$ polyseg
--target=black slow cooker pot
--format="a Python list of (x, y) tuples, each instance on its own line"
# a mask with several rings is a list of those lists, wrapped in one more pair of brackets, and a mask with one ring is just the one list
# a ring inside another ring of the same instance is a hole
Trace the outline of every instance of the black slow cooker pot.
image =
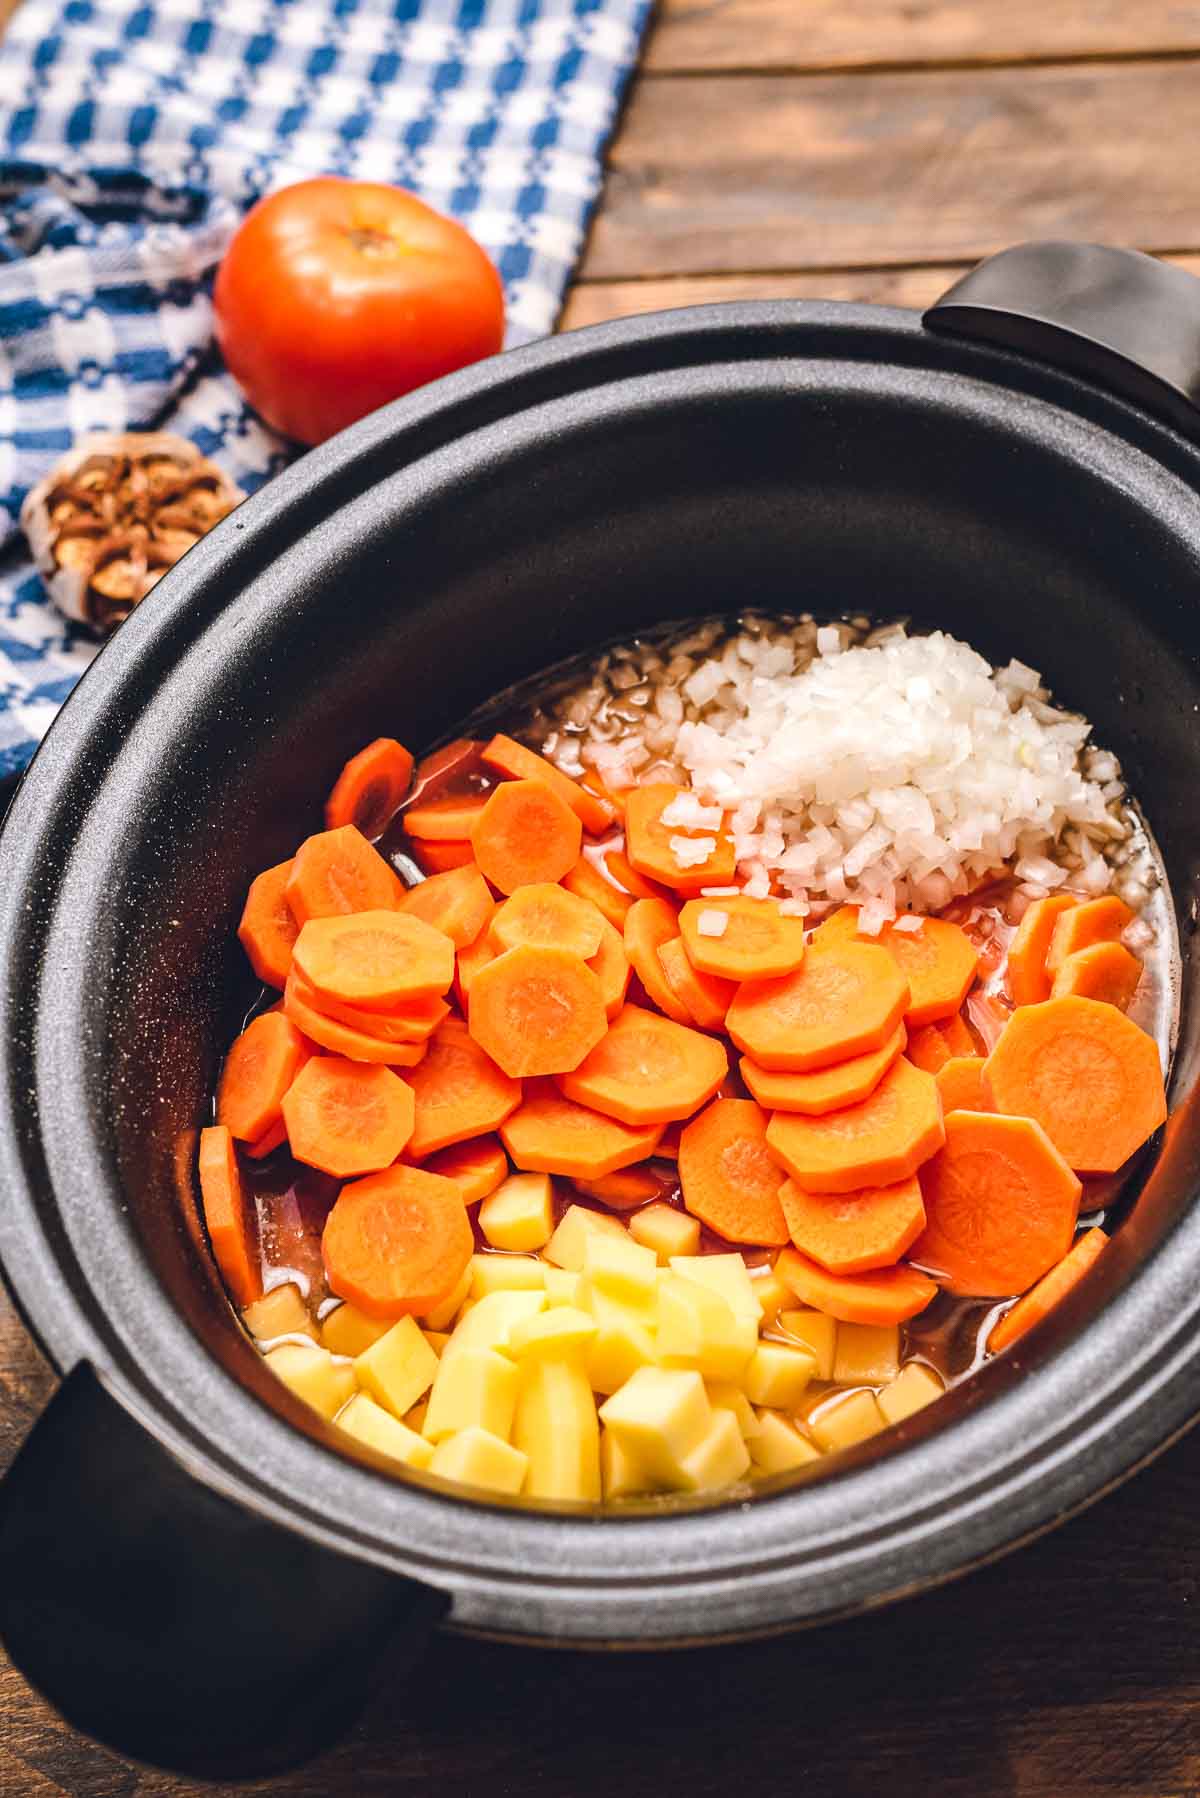
[[(64, 1382), (0, 1490), (0, 1628), (15, 1663), (78, 1725), (125, 1752), (208, 1775), (266, 1769), (317, 1749), (347, 1721), (370, 1669), (417, 1645), (431, 1624), (560, 1644), (646, 1646), (768, 1632), (876, 1605), (953, 1576), (1049, 1527), (1161, 1449), (1200, 1411), (1200, 1131), (1192, 1098), (1199, 1063), (1191, 930), (1200, 868), (1200, 282), (1145, 258), (1090, 246), (1035, 245), (993, 259), (926, 315), (833, 303), (718, 306), (621, 321), (496, 358), (383, 410), (303, 459), (204, 539), (121, 630), (67, 704), (12, 802), (0, 845), (0, 1253), (16, 1302)], [(541, 666), (665, 620), (748, 606), (911, 615), (1035, 666), (1118, 754), (1159, 838), (1184, 933), (1184, 1009), (1166, 1140), (1129, 1217), (1094, 1275), (1051, 1320), (937, 1406), (818, 1472), (764, 1482), (750, 1502), (680, 1500), (624, 1515), (477, 1501), (416, 1472), (399, 1479), (290, 1396), (264, 1366), (223, 1296), (197, 1219), (193, 1150), (217, 1063), (250, 994), (232, 930), (248, 880), (319, 824), (319, 802), (346, 756), (378, 733), (429, 746), (483, 699)]]

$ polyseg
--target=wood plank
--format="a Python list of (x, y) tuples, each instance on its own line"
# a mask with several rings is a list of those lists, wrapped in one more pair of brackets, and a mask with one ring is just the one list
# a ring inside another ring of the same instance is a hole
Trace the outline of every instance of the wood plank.
[(647, 77), (638, 83), (612, 154), (609, 182), (582, 269), (591, 279), (969, 261), (1021, 239), (1066, 235), (1174, 252), (1200, 248), (1200, 218), (1192, 172), (1200, 163), (1200, 120), (1196, 70), (1188, 63), (1152, 62), (1060, 68), (847, 76)]
[(835, 69), (955, 62), (982, 63), (1200, 51), (1200, 3), (1174, 0), (1007, 0), (982, 6), (978, 0), (794, 0), (661, 0), (659, 16), (645, 54), (644, 68), (656, 72), (744, 69)]

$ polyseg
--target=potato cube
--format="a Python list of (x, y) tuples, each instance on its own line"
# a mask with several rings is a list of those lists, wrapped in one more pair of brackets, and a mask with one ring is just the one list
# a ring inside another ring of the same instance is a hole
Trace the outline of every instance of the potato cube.
[(548, 1174), (527, 1172), (510, 1175), (489, 1197), (482, 1201), (478, 1214), (480, 1227), (488, 1243), (495, 1249), (523, 1253), (539, 1250), (549, 1242), (554, 1229), (552, 1184)]
[(643, 1366), (599, 1408), (601, 1420), (627, 1452), (643, 1466), (656, 1483), (676, 1488), (681, 1482), (682, 1459), (702, 1444), (709, 1431), (713, 1414), (700, 1374), (692, 1370), (672, 1370)]
[(328, 1351), (314, 1344), (284, 1343), (268, 1351), (264, 1357), (265, 1361), (292, 1392), (327, 1418), (332, 1418), (353, 1394), (355, 1387), (354, 1368), (346, 1362), (335, 1362)]
[(335, 1354), (356, 1358), (392, 1328), (390, 1320), (369, 1317), (351, 1303), (341, 1303), (323, 1318), (320, 1325), (321, 1339), (325, 1347)]
[(606, 1500), (615, 1500), (652, 1491), (654, 1483), (641, 1464), (611, 1431), (606, 1429), (601, 1433), (600, 1448), (600, 1462), (603, 1494)]
[(899, 1329), (897, 1325), (877, 1326), (842, 1322), (838, 1327), (833, 1379), (841, 1385), (879, 1385), (894, 1379), (899, 1369)]
[(512, 1431), (513, 1444), (525, 1454), (529, 1463), (523, 1490), (531, 1497), (597, 1502), (601, 1496), (598, 1419), (591, 1384), (575, 1358), (536, 1358), (523, 1366)]
[(572, 1205), (564, 1213), (544, 1251), (547, 1260), (560, 1268), (579, 1273), (583, 1270), (585, 1244), (591, 1235), (603, 1234), (616, 1238), (624, 1238), (627, 1233), (624, 1226), (608, 1213), (603, 1213), (578, 1205)]
[(654, 1250), (638, 1243), (624, 1230), (619, 1238), (603, 1234), (592, 1234), (585, 1244), (583, 1274), (591, 1289), (632, 1308), (652, 1314), (655, 1301), (657, 1259)]
[(686, 1257), (672, 1256), (670, 1266), (674, 1273), (704, 1285), (721, 1296), (739, 1319), (752, 1324), (756, 1337), (761, 1320), (761, 1309), (742, 1256), (736, 1252)]
[(586, 1351), (586, 1370), (593, 1389), (603, 1394), (617, 1391), (640, 1367), (654, 1364), (658, 1359), (653, 1329), (642, 1314), (601, 1292), (580, 1292), (597, 1324), (597, 1331)]
[(439, 1360), (412, 1317), (404, 1317), (390, 1327), (386, 1333), (355, 1359), (354, 1370), (358, 1384), (397, 1418), (402, 1418), (428, 1389), (438, 1370)]
[(472, 1292), (473, 1270), (473, 1257), (467, 1264), (459, 1280), (447, 1296), (427, 1314), (422, 1321), (427, 1329), (442, 1331), (449, 1328)]
[(258, 1341), (268, 1341), (288, 1335), (301, 1335), (311, 1338), (315, 1337), (315, 1330), (299, 1288), (293, 1283), (289, 1282), (274, 1289), (246, 1307), (241, 1314), (243, 1322)]
[(422, 1336), (436, 1354), (440, 1357), (450, 1339), (450, 1333), (443, 1331), (432, 1330), (427, 1328), (422, 1328)]
[(544, 1291), (544, 1264), (535, 1256), (492, 1252), (474, 1254), (469, 1265), (471, 1270), (471, 1297), (476, 1300), (503, 1291)]
[(510, 1334), (508, 1353), (519, 1361), (538, 1356), (580, 1356), (597, 1334), (597, 1324), (591, 1314), (575, 1307), (557, 1306), (515, 1324)]
[(750, 1455), (734, 1414), (727, 1410), (717, 1410), (713, 1414), (709, 1429), (699, 1443), (681, 1459), (679, 1467), (679, 1484), (686, 1490), (713, 1490), (728, 1486), (744, 1476), (750, 1468)]
[(337, 1427), (390, 1458), (418, 1467), (427, 1467), (433, 1455), (433, 1446), (410, 1427), (398, 1420), (366, 1394), (359, 1391), (339, 1411), (336, 1419)]
[(463, 1349), (485, 1347), (504, 1352), (508, 1346), (511, 1329), (520, 1320), (540, 1313), (546, 1305), (545, 1291), (540, 1290), (502, 1290), (486, 1295), (461, 1316), (443, 1352), (443, 1361)]
[(885, 1427), (885, 1420), (873, 1393), (861, 1390), (845, 1396), (835, 1398), (817, 1408), (810, 1416), (808, 1422), (812, 1435), (823, 1450), (830, 1452), (848, 1448), (876, 1434)]
[(526, 1456), (505, 1441), (477, 1425), (462, 1430), (442, 1441), (433, 1452), (428, 1470), (449, 1480), (510, 1495), (519, 1493), (527, 1472)]
[(790, 1410), (796, 1407), (816, 1372), (815, 1359), (807, 1350), (780, 1343), (760, 1342), (750, 1358), (743, 1376), (743, 1385), (748, 1398), (755, 1404)]
[(659, 1362), (666, 1367), (692, 1367), (707, 1377), (720, 1380), (738, 1380), (757, 1343), (757, 1330), (736, 1316), (726, 1300), (716, 1291), (693, 1280), (666, 1273), (660, 1281), (657, 1344)]
[(908, 1362), (893, 1380), (877, 1394), (880, 1408), (889, 1425), (898, 1423), (943, 1395), (945, 1389), (937, 1374), (920, 1363)]
[(756, 1414), (744, 1391), (732, 1382), (708, 1380), (705, 1385), (713, 1409), (724, 1409), (732, 1411), (737, 1418), (743, 1437), (748, 1440), (759, 1433), (760, 1425)]
[(491, 1348), (464, 1348), (442, 1359), (430, 1393), (424, 1428), (425, 1438), (436, 1443), (456, 1432), (477, 1426), (504, 1440), (511, 1432), (519, 1378), (515, 1363)]
[(767, 1473), (779, 1473), (792, 1470), (820, 1457), (820, 1452), (808, 1438), (790, 1421), (774, 1411), (764, 1410), (758, 1413), (759, 1433), (747, 1443), (754, 1464)]
[(781, 1310), (791, 1304), (795, 1296), (771, 1268), (769, 1271), (751, 1276), (752, 1288), (760, 1307), (762, 1325), (774, 1325)]
[(546, 1265), (544, 1270), (546, 1299), (547, 1305), (551, 1307), (562, 1305), (575, 1307), (579, 1305), (579, 1295), (582, 1276), (578, 1273)]
[(657, 1200), (634, 1212), (628, 1226), (629, 1235), (638, 1243), (654, 1251), (660, 1265), (667, 1266), (672, 1256), (694, 1256), (699, 1248), (700, 1234), (700, 1221), (685, 1211)]
[(824, 1313), (806, 1309), (793, 1309), (780, 1312), (777, 1320), (779, 1329), (811, 1352), (816, 1362), (818, 1380), (827, 1381), (833, 1380), (838, 1328), (836, 1320)]

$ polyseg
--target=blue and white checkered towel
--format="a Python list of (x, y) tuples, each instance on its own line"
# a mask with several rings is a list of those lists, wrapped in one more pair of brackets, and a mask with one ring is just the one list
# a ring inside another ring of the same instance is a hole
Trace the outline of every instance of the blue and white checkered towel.
[(213, 348), (209, 294), (213, 270), (242, 211), (265, 190), (312, 174), (331, 173), (397, 182), (462, 220), (497, 262), (506, 288), (510, 344), (551, 329), (599, 188), (601, 157), (649, 10), (650, 0), (192, 0), (21, 0), (0, 50), (0, 775), (23, 766), (97, 646), (49, 606), (17, 528), (23, 494), (84, 431), (169, 427), (192, 439), (250, 491), (281, 465), (286, 449), (247, 408)]

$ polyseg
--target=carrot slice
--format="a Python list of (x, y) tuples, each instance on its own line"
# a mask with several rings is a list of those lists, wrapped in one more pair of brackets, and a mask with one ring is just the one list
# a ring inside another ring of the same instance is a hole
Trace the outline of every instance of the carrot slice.
[(414, 1098), (411, 1088), (386, 1066), (369, 1066), (337, 1056), (319, 1056), (309, 1059), (284, 1097), (282, 1111), (293, 1155), (299, 1160), (341, 1179), (380, 1170), (394, 1162), (411, 1138), (414, 1124)]
[(475, 865), (474, 849), (470, 840), (439, 842), (435, 841), (410, 839), (407, 844), (408, 852), (428, 877), (466, 865)]
[(564, 875), (561, 883), (566, 890), (594, 904), (611, 925), (619, 930), (623, 929), (624, 921), (633, 900), (630, 894), (621, 890), (615, 883), (601, 874), (585, 852), (575, 866)]
[(976, 1055), (977, 1051), (974, 1038), (962, 1013), (960, 1012), (942, 1021), (937, 1027), (940, 1031), (952, 1057), (964, 1057)]
[(834, 1275), (794, 1248), (782, 1250), (775, 1264), (775, 1272), (805, 1305), (845, 1322), (883, 1326), (897, 1324), (923, 1311), (937, 1294), (936, 1283), (907, 1264), (854, 1275)]
[(456, 958), (455, 991), (464, 1014), (468, 1014), (470, 996), (476, 974), (497, 958), (497, 952), (488, 939), (486, 930), (475, 943), (464, 949), (460, 949)]
[(282, 989), (290, 969), (292, 951), (299, 929), (287, 901), (286, 890), (294, 862), (290, 860), (263, 872), (251, 883), (237, 933), (256, 976), (267, 985)]
[(982, 1087), (983, 1056), (972, 1055), (951, 1057), (937, 1071), (935, 1078), (944, 1114), (956, 1110), (987, 1112), (990, 1108)]
[(552, 788), (536, 780), (505, 780), (487, 799), (469, 836), (480, 868), (488, 881), (506, 895), (527, 884), (559, 881), (579, 860), (582, 832), (579, 818)]
[(1067, 997), (1017, 1009), (984, 1067), (983, 1085), (994, 1111), (1036, 1119), (1075, 1173), (1114, 1173), (1166, 1119), (1166, 1101), (1158, 1048), (1151, 1038), (1113, 1006), (1089, 998)]
[(1041, 1126), (1026, 1116), (999, 1116), (957, 1110), (945, 1118), (945, 1146), (922, 1168), (921, 1183), (928, 1218), (926, 1230), (912, 1248), (912, 1258), (935, 1272), (950, 1291), (977, 1297), (998, 1297), (1025, 1290), (1062, 1258), (1071, 1244), (1082, 1187)]
[(449, 1017), (434, 1035), (425, 1059), (408, 1077), (415, 1101), (415, 1119), (408, 1152), (419, 1159), (436, 1151), (495, 1130), (522, 1100), (519, 1080), (508, 1077), (476, 1041), (463, 1021)]
[(443, 791), (451, 780), (460, 780), (469, 773), (477, 772), (484, 745), (480, 739), (457, 738), (422, 758), (416, 769), (411, 796), (414, 803), (432, 791)]
[(939, 1024), (928, 1024), (909, 1031), (907, 1054), (914, 1066), (935, 1075), (951, 1058), (951, 1049)]
[(475, 973), (471, 988), (469, 1018), (470, 1033), (505, 1073), (515, 1078), (562, 1073), (575, 1069), (602, 1038), (608, 1026), (603, 989), (596, 973), (577, 956), (558, 948), (537, 948), (525, 945), (506, 952)]
[(311, 1008), (359, 1033), (390, 1043), (411, 1044), (425, 1042), (449, 1013), (450, 1008), (444, 1000), (436, 997), (407, 1001), (404, 1006), (384, 1013), (344, 1004), (318, 992), (310, 986), (298, 969), (294, 969), (291, 978), (300, 997)]
[(940, 1105), (934, 1078), (900, 1057), (872, 1093), (862, 1104), (814, 1117), (776, 1112), (768, 1123), (767, 1140), (772, 1151), (803, 1190), (842, 1193), (862, 1188), (894, 1185), (910, 1176), (943, 1145), (944, 1135)]
[(988, 1351), (995, 1353), (1009, 1347), (1052, 1311), (1079, 1282), (1094, 1264), (1109, 1240), (1103, 1228), (1093, 1227), (1077, 1238), (1064, 1258), (1014, 1304), (999, 1320), (990, 1333), (987, 1344)]
[(660, 1125), (630, 1126), (583, 1105), (570, 1102), (550, 1080), (535, 1080), (526, 1084), (522, 1104), (501, 1126), (500, 1135), (511, 1158), (519, 1170), (549, 1173), (574, 1179), (597, 1179), (633, 1165), (655, 1153), (662, 1131)]
[(296, 969), (318, 993), (365, 1010), (386, 1011), (403, 1003), (442, 995), (453, 982), (456, 950), (450, 938), (419, 918), (395, 910), (375, 910), (345, 916), (312, 919), (302, 927), (292, 956)]
[(552, 883), (537, 883), (522, 887), (497, 907), (489, 926), (495, 947), (504, 951), (527, 943), (536, 947), (557, 947), (588, 960), (599, 951), (604, 917), (593, 904)]
[(286, 886), (287, 901), (299, 927), (311, 919), (397, 907), (405, 890), (394, 870), (354, 826), (348, 825), (308, 837), (297, 852)]
[(217, 1266), (234, 1301), (242, 1308), (262, 1296), (261, 1268), (256, 1240), (253, 1207), (243, 1190), (232, 1136), (226, 1125), (205, 1127), (200, 1134), (198, 1168), (204, 1217)]
[(1051, 980), (1046, 964), (1054, 929), (1062, 914), (1081, 903), (1074, 895), (1054, 894), (1033, 902), (1024, 914), (1008, 949), (1007, 966), (1007, 985), (1014, 1006), (1038, 1003), (1050, 998)]
[(1142, 962), (1117, 941), (1103, 941), (1074, 952), (1063, 959), (1055, 975), (1050, 997), (1057, 999), (1074, 995), (1108, 1003), (1123, 1011), (1130, 1005), (1142, 976)]
[[(676, 890), (695, 892), (702, 886), (730, 884), (736, 872), (736, 856), (732, 839), (723, 823), (713, 831), (671, 826), (662, 821), (662, 813), (678, 799), (695, 797), (671, 783), (654, 783), (633, 788), (627, 796), (625, 817), (626, 855), (634, 871)], [(685, 844), (712, 845), (705, 859), (693, 860), (686, 850), (682, 855), (676, 851)]]
[(1051, 978), (1055, 977), (1066, 957), (1101, 942), (1115, 942), (1134, 917), (1133, 911), (1115, 895), (1110, 894), (1080, 904), (1062, 912), (1056, 920), (1046, 958), (1046, 971)]
[(599, 979), (607, 1018), (611, 1020), (619, 1011), (624, 1003), (630, 977), (630, 964), (621, 934), (604, 918), (602, 925), (600, 946), (596, 954), (589, 958), (587, 964)]
[(652, 1003), (676, 1022), (690, 1026), (693, 1021), (691, 1012), (671, 985), (660, 957), (661, 947), (678, 936), (677, 913), (668, 899), (648, 898), (635, 901), (625, 919), (623, 942), (627, 957)]
[(459, 950), (475, 942), (489, 923), (495, 910), (495, 903), (486, 882), (474, 863), (470, 863), (430, 877), (409, 890), (401, 901), (400, 911), (418, 918), (449, 937)]
[[(580, 778), (579, 785), (609, 807), (616, 820), (623, 820), (625, 812), (625, 799), (623, 793), (609, 787), (595, 768), (588, 768)], [(599, 830), (591, 834), (602, 834)]]
[(684, 1124), (684, 1120), (675, 1120), (665, 1127), (655, 1150), (657, 1156), (677, 1162), (682, 1131)]
[(288, 1016), (305, 1037), (334, 1054), (358, 1062), (410, 1067), (417, 1065), (426, 1053), (426, 1043), (399, 1042), (395, 1043), (359, 1031), (322, 1013), (312, 1004), (297, 974), (289, 975), (284, 994), (284, 1007)]
[(601, 835), (611, 827), (615, 817), (615, 809), (609, 801), (584, 787), (564, 774), (543, 756), (505, 735), (500, 734), (493, 737), (481, 753), (484, 762), (514, 780), (531, 780), (541, 782), (573, 810), (584, 828), (594, 835)]
[(909, 986), (886, 949), (860, 942), (847, 942), (836, 948), (810, 955), (796, 972), (776, 979), (746, 982), (740, 986), (726, 1016), (726, 1027), (734, 1042), (760, 1066), (794, 1072), (808, 1072), (879, 1048), (893, 1035), (909, 1004)]
[(440, 799), (409, 807), (403, 817), (404, 829), (410, 837), (424, 841), (453, 842), (469, 838), (486, 802), (486, 795), (471, 794)]
[(684, 1204), (690, 1213), (727, 1241), (762, 1246), (780, 1246), (789, 1240), (788, 1227), (780, 1204), (781, 1170), (769, 1152), (766, 1140), (766, 1116), (754, 1101), (719, 1097), (687, 1125), (681, 1133), (678, 1164)]
[(281, 1101), (307, 1057), (303, 1038), (293, 1023), (283, 1013), (271, 1012), (256, 1017), (236, 1039), (227, 1053), (218, 1088), (217, 1121), (227, 1126), (233, 1136), (252, 1143), (275, 1125), (279, 1118)]
[(613, 881), (628, 895), (634, 898), (648, 898), (673, 899), (671, 890), (657, 882), (645, 878), (634, 869), (622, 851), (614, 849), (605, 851), (603, 859), (606, 870)]
[(737, 990), (734, 982), (701, 972), (694, 967), (688, 957), (681, 936), (676, 936), (661, 945), (658, 951), (660, 965), (671, 989), (688, 1014), (689, 1021), (702, 1029), (717, 1031), (722, 1029), (727, 1011)]
[(918, 930), (903, 931), (887, 925), (877, 940), (893, 956), (910, 987), (911, 998), (905, 1021), (912, 1028), (947, 1018), (959, 1011), (978, 971), (978, 950), (959, 926), (944, 919), (924, 917)]
[(425, 1163), (426, 1171), (454, 1181), (459, 1188), (465, 1204), (470, 1207), (488, 1196), (508, 1177), (509, 1163), (504, 1149), (497, 1136), (489, 1134), (475, 1137), (448, 1147), (432, 1155)]
[(915, 1176), (891, 1186), (866, 1188), (837, 1195), (809, 1193), (790, 1180), (784, 1182), (778, 1197), (794, 1247), (833, 1274), (847, 1275), (868, 1272), (895, 1265), (921, 1234), (927, 1220), (920, 1185)]
[(421, 1169), (396, 1166), (344, 1187), (327, 1218), (322, 1237), (322, 1251), (330, 1290), (371, 1317), (388, 1318), (425, 1314), (448, 1296), (462, 1276), (474, 1248), (473, 1233), (460, 1190), (454, 1182)]
[(327, 800), (325, 811), (327, 829), (353, 824), (368, 839), (379, 838), (404, 799), (412, 779), (413, 757), (395, 738), (377, 738), (347, 761)]
[(613, 1021), (603, 1039), (575, 1070), (560, 1075), (559, 1085), (567, 1097), (630, 1125), (664, 1123), (688, 1117), (714, 1096), (729, 1070), (725, 1047), (710, 1036), (628, 1003)]
[(816, 1116), (860, 1103), (870, 1095), (905, 1048), (906, 1032), (902, 1023), (880, 1048), (812, 1072), (794, 1073), (762, 1068), (747, 1056), (740, 1061), (740, 1073), (751, 1093), (767, 1109)]
[(253, 1160), (263, 1159), (287, 1142), (286, 1128), (281, 1115), (274, 1124), (255, 1141), (242, 1144), (243, 1153)]
[[(780, 977), (796, 971), (803, 962), (805, 950), (804, 919), (781, 914), (778, 900), (732, 897), (688, 900), (680, 913), (679, 926), (688, 957), (698, 971), (734, 981)], [(720, 935), (707, 934), (700, 926), (714, 921), (714, 916), (727, 920)]]
[(627, 1169), (603, 1175), (593, 1179), (576, 1177), (575, 1184), (581, 1191), (601, 1201), (610, 1208), (623, 1211), (632, 1209), (662, 1196), (662, 1186), (652, 1173), (638, 1165)]

